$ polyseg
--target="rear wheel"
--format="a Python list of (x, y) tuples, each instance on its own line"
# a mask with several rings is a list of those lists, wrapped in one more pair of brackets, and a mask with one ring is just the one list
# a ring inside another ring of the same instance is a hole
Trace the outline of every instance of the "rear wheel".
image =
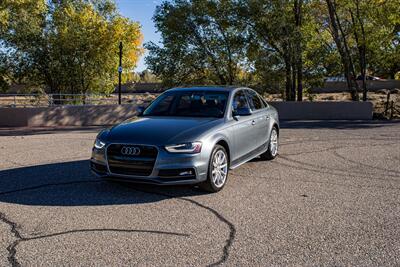
[(219, 145), (216, 145), (213, 150), (209, 162), (208, 173), (207, 180), (201, 183), (200, 186), (203, 190), (210, 192), (218, 192), (223, 188), (226, 183), (228, 175), (229, 168), (228, 164), (228, 156), (226, 151), (224, 147)]
[(279, 134), (278, 136), (278, 131), (276, 126), (274, 126), (271, 131), (268, 148), (268, 150), (262, 154), (261, 153), (261, 158), (263, 159), (270, 160), (274, 159), (278, 154), (278, 148), (279, 144), (278, 140)]

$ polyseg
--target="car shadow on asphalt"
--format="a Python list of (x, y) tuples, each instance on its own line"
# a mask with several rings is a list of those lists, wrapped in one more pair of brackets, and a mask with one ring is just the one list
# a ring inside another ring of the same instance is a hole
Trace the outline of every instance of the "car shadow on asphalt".
[(140, 184), (113, 182), (103, 180), (95, 177), (90, 173), (88, 160), (48, 164), (17, 168), (5, 170), (0, 170), (0, 202), (26, 205), (41, 206), (76, 206), (107, 205), (130, 204), (141, 204), (161, 201), (170, 198), (177, 198), (207, 194), (192, 186), (163, 186)]

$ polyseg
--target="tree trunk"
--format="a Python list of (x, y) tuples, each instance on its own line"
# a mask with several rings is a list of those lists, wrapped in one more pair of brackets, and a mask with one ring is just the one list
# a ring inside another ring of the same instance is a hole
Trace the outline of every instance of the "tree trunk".
[(340, 24), (340, 22), (336, 12), (336, 6), (334, 0), (326, 0), (328, 8), (331, 28), (332, 36), (337, 46), (339, 54), (340, 54), (349, 91), (350, 91), (351, 95), (353, 101), (358, 101), (358, 85), (355, 79), (355, 75), (353, 62), (349, 51), (346, 38)]
[(296, 59), (297, 81), (297, 101), (302, 101), (303, 95), (303, 71), (302, 50), (302, 34), (301, 30), (302, 22), (302, 10), (303, 0), (295, 0), (294, 3), (294, 10), (296, 29), (297, 39), (298, 39), (295, 45), (296, 45)]
[[(361, 35), (361, 45), (359, 42), (359, 38), (357, 38), (357, 45), (359, 53), (360, 63), (361, 74), (363, 78), (362, 81), (363, 97), (363, 101), (367, 101), (367, 94), (366, 73), (366, 36), (365, 31), (364, 24), (361, 17), (360, 7), (360, 3), (359, 0), (355, 0), (356, 4), (356, 14), (358, 22), (360, 27)], [(354, 20), (353, 17), (352, 15), (352, 19)]]
[(298, 63), (297, 70), (297, 101), (300, 101), (300, 103), (303, 99), (303, 86), (302, 82), (303, 78), (302, 67), (302, 59), (300, 58)]
[(286, 101), (290, 101), (291, 99), (291, 88), (292, 84), (291, 77), (291, 66), (289, 57), (286, 54), (284, 60), (285, 61), (285, 65), (286, 77), (285, 82), (286, 80), (286, 86), (285, 95)]
[[(290, 98), (291, 101), (295, 101), (296, 99), (296, 84), (297, 76), (295, 60), (293, 57), (291, 66), (292, 65), (291, 69), (292, 73), (292, 84)], [(295, 57), (295, 55), (292, 56)]]

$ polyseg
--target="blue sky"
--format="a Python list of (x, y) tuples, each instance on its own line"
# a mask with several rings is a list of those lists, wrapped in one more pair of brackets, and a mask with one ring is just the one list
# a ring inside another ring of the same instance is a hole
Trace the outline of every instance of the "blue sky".
[[(141, 24), (144, 37), (144, 43), (151, 41), (156, 42), (160, 41), (160, 34), (156, 32), (152, 19), (155, 9), (157, 5), (161, 4), (162, 0), (116, 0), (117, 5), (119, 10), (123, 16), (127, 17), (134, 21), (137, 21)], [(146, 67), (144, 60), (145, 55), (141, 57), (141, 58), (135, 71), (143, 71)]]

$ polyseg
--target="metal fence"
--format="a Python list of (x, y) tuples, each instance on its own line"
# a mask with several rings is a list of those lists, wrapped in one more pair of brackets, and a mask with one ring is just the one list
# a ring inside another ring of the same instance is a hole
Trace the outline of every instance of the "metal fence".
[[(60, 105), (97, 105), (114, 104), (118, 104), (118, 96), (115, 94), (108, 95), (90, 94), (0, 94), (0, 107), (44, 107)], [(137, 102), (137, 96), (140, 95), (148, 96), (143, 100), (146, 102), (152, 99), (151, 94), (137, 94), (133, 93), (128, 95), (123, 95), (122, 99), (122, 103), (124, 104)]]

